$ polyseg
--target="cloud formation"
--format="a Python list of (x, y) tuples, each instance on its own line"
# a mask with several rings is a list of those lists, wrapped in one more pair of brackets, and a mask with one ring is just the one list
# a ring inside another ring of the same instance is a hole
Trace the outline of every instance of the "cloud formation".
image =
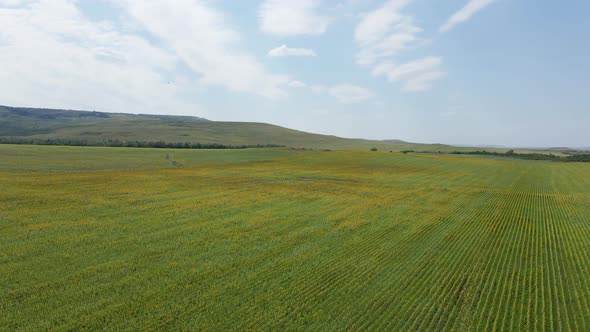
[(455, 26), (468, 20), (476, 13), (494, 2), (496, 0), (470, 0), (465, 6), (451, 16), (439, 29), (440, 32), (446, 32), (450, 30), (455, 27)]
[(440, 71), (430, 71), (428, 72), (423, 72), (418, 75), (411, 78), (405, 81), (402, 86), (402, 91), (407, 92), (416, 92), (429, 90), (431, 87), (433, 82), (445, 76), (447, 73)]
[(445, 73), (439, 70), (442, 60), (438, 57), (430, 56), (399, 65), (396, 65), (392, 63), (382, 63), (374, 67), (372, 71), (373, 76), (385, 76), (390, 82), (402, 81), (402, 91), (407, 92), (415, 92), (427, 90), (431, 88), (432, 82), (445, 76)]
[(3, 6), (9, 3), (10, 7), (0, 7), (0, 30), (5, 39), (0, 45), (0, 63), (6, 64), (0, 71), (0, 99), (4, 104), (63, 108), (93, 109), (107, 111), (119, 111), (153, 113), (166, 109), (176, 113), (195, 114), (196, 106), (177, 97), (188, 88), (187, 80), (180, 77), (170, 85), (178, 59), (173, 53), (155, 46), (138, 36), (120, 31), (111, 23), (90, 21), (81, 14), (74, 2), (63, 0), (46, 0), (42, 1), (3, 1)]
[(358, 24), (355, 29), (354, 36), (359, 48), (357, 55), (357, 62), (362, 65), (370, 65), (382, 58), (396, 55), (400, 52), (416, 45), (420, 40), (416, 35), (423, 30), (415, 26), (412, 17), (399, 13), (410, 1), (408, 0), (389, 0), (381, 7), (364, 15)]
[(0, 99), (4, 104), (146, 113), (204, 114), (203, 110), (196, 105), (197, 95), (212, 84), (231, 90), (273, 98), (287, 96), (288, 77), (271, 73), (253, 56), (242, 50), (241, 35), (228, 24), (223, 14), (203, 2), (180, 0), (174, 2), (129, 0), (111, 3), (120, 11), (110, 20), (90, 19), (82, 13), (76, 0), (3, 0), (0, 4), (0, 62), (7, 64), (0, 72)]
[(270, 50), (267, 55), (274, 57), (295, 56), (316, 56), (317, 54), (312, 49), (300, 48), (290, 48), (286, 45), (284, 44), (280, 46)]
[(442, 63), (441, 58), (432, 56), (412, 61), (402, 64), (396, 64), (394, 58), (404, 51), (418, 47), (424, 40), (417, 35), (422, 32), (422, 28), (418, 27), (411, 16), (403, 14), (402, 11), (412, 0), (389, 0), (380, 7), (364, 15), (356, 27), (354, 36), (358, 47), (356, 59), (358, 64), (371, 67), (372, 76), (383, 76), (392, 82), (400, 81), (402, 85), (401, 90), (405, 92), (412, 92), (428, 90), (432, 86), (432, 82), (444, 76), (443, 72), (439, 69)]
[(269, 34), (281, 36), (314, 35), (320, 35), (324, 33), (330, 23), (331, 19), (317, 13), (317, 9), (320, 3), (320, 0), (265, 0), (261, 5), (258, 12), (260, 29), (264, 32)]
[(332, 86), (315, 85), (311, 87), (313, 92), (319, 94), (324, 94), (332, 97), (336, 99), (339, 103), (346, 104), (350, 104), (362, 102), (374, 97), (375, 95), (372, 91), (363, 87), (358, 86), (350, 84), (340, 84)]
[(297, 88), (301, 88), (306, 87), (306, 84), (302, 82), (297, 80), (294, 80), (286, 84), (290, 87)]
[(34, 0), (0, 0), (0, 6), (19, 6), (33, 1)]
[(280, 86), (288, 82), (288, 78), (284, 76), (271, 74), (265, 68), (256, 58), (239, 49), (240, 39), (239, 33), (226, 23), (226, 19), (221, 13), (210, 7), (206, 3), (187, 0), (176, 0), (173, 5), (159, 0), (125, 0), (123, 6), (129, 15), (146, 31), (157, 38), (165, 45), (172, 49), (175, 54), (194, 71), (201, 74), (203, 83), (223, 86), (231, 90), (252, 93), (273, 98), (286, 96), (286, 93)]

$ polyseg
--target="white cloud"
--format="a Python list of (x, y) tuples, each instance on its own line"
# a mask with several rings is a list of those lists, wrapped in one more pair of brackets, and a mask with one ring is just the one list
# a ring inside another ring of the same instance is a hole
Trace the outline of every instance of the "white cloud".
[(319, 15), (316, 11), (320, 1), (318, 0), (265, 0), (260, 7), (258, 12), (260, 28), (263, 32), (275, 35), (284, 36), (307, 35), (319, 35), (325, 32), (330, 22), (329, 18)]
[(470, 0), (464, 7), (452, 15), (439, 29), (440, 32), (446, 32), (450, 30), (457, 25), (470, 19), (474, 14), (483, 9), (495, 1), (496, 0)]
[(432, 71), (430, 72), (425, 72), (415, 77), (410, 78), (410, 79), (405, 81), (402, 86), (402, 91), (407, 92), (413, 92), (424, 91), (430, 89), (433, 81), (437, 80), (445, 76), (446, 73), (439, 71)]
[(280, 46), (270, 50), (267, 55), (274, 57), (293, 56), (314, 56), (318, 55), (311, 49), (301, 48), (290, 48), (285, 45)]
[(0, 28), (5, 40), (0, 46), (0, 63), (7, 64), (0, 72), (0, 99), (4, 104), (87, 109), (109, 111), (153, 113), (169, 110), (176, 113), (195, 114), (195, 105), (180, 101), (178, 97), (188, 87), (184, 83), (168, 84), (178, 60), (174, 54), (155, 47), (140, 37), (118, 31), (111, 23), (89, 21), (79, 12), (74, 2), (63, 0), (32, 1), (28, 7), (0, 8)]
[(445, 73), (439, 69), (442, 61), (439, 57), (430, 56), (399, 65), (394, 64), (390, 62), (381, 63), (373, 67), (372, 74), (375, 76), (384, 76), (391, 82), (402, 81), (402, 86), (401, 90), (405, 92), (413, 92), (424, 91), (430, 89), (432, 85), (432, 82), (445, 76)]
[(423, 91), (431, 87), (433, 81), (442, 77), (444, 73), (438, 69), (443, 61), (438, 57), (428, 57), (408, 62), (397, 66), (391, 58), (406, 50), (417, 47), (423, 40), (417, 35), (423, 30), (415, 24), (413, 18), (401, 12), (412, 0), (389, 0), (377, 9), (364, 15), (355, 29), (355, 40), (358, 46), (357, 61), (360, 65), (370, 66), (373, 76), (384, 76), (390, 81), (402, 81), (402, 91)]
[(325, 94), (330, 96), (336, 99), (340, 103), (345, 104), (349, 104), (361, 102), (369, 99), (374, 97), (375, 95), (373, 92), (365, 88), (349, 84), (341, 84), (333, 86), (313, 85), (311, 88), (314, 93), (321, 94)]
[(359, 51), (357, 54), (357, 62), (362, 65), (370, 65), (382, 58), (396, 55), (401, 51), (414, 47), (421, 40), (415, 35), (423, 30), (415, 25), (412, 17), (400, 13), (400, 10), (408, 4), (411, 0), (390, 0), (381, 7), (369, 13), (365, 14), (355, 29), (355, 39), (359, 47)]
[(306, 87), (306, 84), (302, 82), (297, 80), (294, 80), (286, 84), (290, 87), (297, 88), (301, 88)]
[(280, 86), (288, 82), (288, 77), (268, 73), (264, 66), (252, 56), (237, 49), (240, 39), (238, 32), (227, 25), (225, 17), (219, 12), (203, 3), (189, 0), (176, 0), (173, 5), (166, 2), (155, 0), (126, 0), (124, 5), (131, 17), (135, 19), (143, 28), (156, 37), (169, 47), (194, 71), (203, 75), (201, 81), (206, 84), (220, 85), (232, 90), (253, 93), (269, 97), (281, 97), (287, 94)]
[(20, 6), (27, 3), (34, 1), (32, 0), (0, 0), (0, 6)]
[(430, 56), (400, 65), (396, 65), (389, 62), (376, 65), (373, 69), (372, 74), (375, 76), (385, 75), (390, 81), (397, 81), (411, 77), (414, 75), (432, 71), (437, 71), (442, 62), (439, 57)]
[[(15, 6), (17, 1), (2, 1), (10, 7), (0, 7), (0, 63), (8, 64), (0, 69), (0, 99), (4, 104), (144, 113), (168, 113), (201, 115), (205, 112), (194, 103), (207, 85), (218, 85), (229, 89), (271, 97), (286, 96), (287, 77), (269, 73), (265, 67), (252, 56), (239, 50), (240, 35), (228, 26), (222, 14), (199, 2), (184, 0), (176, 1), (172, 4), (159, 1), (142, 1), (134, 0), (112, 3), (124, 10), (114, 13), (122, 17), (121, 21), (92, 20), (83, 15), (74, 0), (34, 0), (20, 1), (24, 6)], [(186, 69), (178, 69), (185, 63)]]

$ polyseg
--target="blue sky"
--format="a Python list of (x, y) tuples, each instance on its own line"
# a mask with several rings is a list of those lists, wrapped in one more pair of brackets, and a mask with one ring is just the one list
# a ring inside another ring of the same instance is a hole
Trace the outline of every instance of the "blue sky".
[(245, 0), (241, 1), (203, 0), (0, 0), (0, 104), (119, 112), (196, 115), (214, 120), (267, 122), (301, 130), (342, 136), (475, 145), (542, 146), (590, 146), (590, 44), (587, 40), (590, 32), (589, 1), (432, 0)]

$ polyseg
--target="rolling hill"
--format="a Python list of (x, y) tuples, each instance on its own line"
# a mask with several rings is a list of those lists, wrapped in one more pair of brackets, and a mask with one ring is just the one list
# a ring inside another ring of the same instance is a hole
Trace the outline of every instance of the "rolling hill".
[(420, 144), (410, 143), (399, 140), (386, 140), (382, 141), (344, 138), (335, 136), (310, 133), (264, 123), (248, 122), (233, 122), (211, 121), (198, 117), (97, 112), (0, 106), (0, 137), (35, 139), (57, 138), (82, 140), (90, 142), (98, 142), (110, 139), (125, 141), (149, 141), (184, 142), (210, 144), (243, 145), (272, 144), (298, 148), (349, 150), (365, 150), (375, 147), (381, 150), (402, 151), (400, 150), (434, 151), (471, 150), (467, 148), (460, 148), (439, 144)]

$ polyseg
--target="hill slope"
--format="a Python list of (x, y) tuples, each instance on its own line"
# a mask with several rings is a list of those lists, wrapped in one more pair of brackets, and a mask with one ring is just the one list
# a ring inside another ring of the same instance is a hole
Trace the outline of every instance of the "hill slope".
[(229, 122), (211, 121), (197, 117), (96, 112), (0, 106), (0, 137), (35, 139), (54, 138), (84, 140), (88, 142), (99, 142), (110, 139), (117, 139), (123, 141), (148, 141), (185, 142), (209, 144), (214, 143), (229, 145), (258, 145), (273, 144), (301, 148), (353, 150), (364, 150), (375, 147), (381, 150), (399, 151), (403, 150), (432, 151), (473, 150), (473, 148), (461, 148), (438, 144), (418, 144), (395, 140), (386, 140), (382, 141), (344, 138), (328, 135), (315, 134), (264, 123), (244, 122)]

